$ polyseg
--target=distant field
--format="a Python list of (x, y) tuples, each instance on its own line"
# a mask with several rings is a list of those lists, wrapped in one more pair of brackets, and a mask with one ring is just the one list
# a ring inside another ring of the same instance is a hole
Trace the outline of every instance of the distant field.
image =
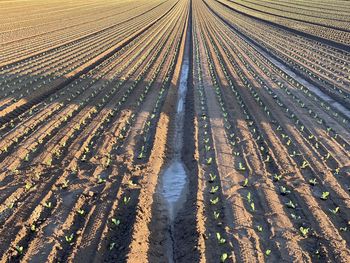
[(337, 0), (288, 1), (284, 0), (91, 0), (81, 1), (6, 0), (0, 2), (0, 262), (306, 262), (350, 262), (350, 2)]

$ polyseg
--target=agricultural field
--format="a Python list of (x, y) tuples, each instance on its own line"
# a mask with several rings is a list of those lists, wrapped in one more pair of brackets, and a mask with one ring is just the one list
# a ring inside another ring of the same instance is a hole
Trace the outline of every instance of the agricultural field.
[(350, 262), (350, 2), (341, 0), (275, 0), (74, 0), (2, 0), (0, 8), (0, 262), (171, 262)]

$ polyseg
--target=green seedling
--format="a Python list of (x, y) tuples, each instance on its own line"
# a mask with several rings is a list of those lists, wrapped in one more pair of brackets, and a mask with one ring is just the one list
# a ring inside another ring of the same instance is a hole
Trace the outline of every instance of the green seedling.
[(246, 178), (243, 183), (242, 185), (243, 187), (247, 187), (248, 186), (248, 182), (249, 180), (250, 179)]
[(65, 180), (62, 185), (61, 188), (64, 189), (68, 188), (69, 182), (69, 180)]
[(210, 192), (212, 194), (216, 193), (218, 191), (219, 187), (220, 186), (212, 186)]
[(50, 202), (45, 202), (44, 205), (45, 207), (50, 209), (51, 207), (52, 209), (52, 203)]
[(30, 226), (30, 230), (33, 232), (37, 231), (36, 230), (36, 226), (37, 225), (33, 224)]
[(219, 218), (220, 214), (219, 212), (215, 211), (213, 213), (215, 220), (217, 220)]
[(206, 159), (206, 163), (207, 165), (211, 165), (213, 159), (211, 156), (210, 158)]
[(346, 227), (341, 227), (339, 229), (341, 232), (345, 232), (349, 229)]
[(19, 246), (17, 244), (15, 248), (17, 252), (19, 255), (22, 255), (24, 250), (23, 246)]
[(290, 214), (291, 216), (294, 220), (298, 220), (302, 218), (301, 217), (296, 215), (293, 213)]
[(142, 151), (138, 156), (137, 158), (140, 159), (144, 158), (144, 155)]
[(268, 248), (265, 252), (265, 254), (266, 256), (270, 256), (272, 251), (269, 249)]
[(216, 235), (217, 239), (219, 243), (219, 244), (223, 244), (227, 241), (225, 239), (221, 237), (221, 234), (217, 232)]
[(82, 216), (83, 214), (84, 216), (85, 212), (83, 209), (79, 209), (78, 208), (77, 213)]
[(131, 198), (129, 197), (124, 196), (123, 201), (124, 204), (128, 204), (130, 202)]
[(290, 190), (287, 190), (287, 188), (283, 186), (281, 186), (280, 189), (280, 194), (284, 196), (290, 193)]
[(276, 173), (273, 177), (273, 181), (276, 182), (280, 181), (282, 177), (282, 175), (277, 175)]
[(321, 197), (319, 197), (323, 200), (327, 200), (330, 194), (329, 192), (323, 192)]
[(257, 229), (259, 232), (263, 232), (263, 228), (260, 224), (259, 226), (258, 224)]
[(246, 169), (242, 163), (243, 162), (239, 162), (238, 170), (241, 171), (245, 171)]
[(251, 196), (251, 192), (248, 192), (247, 197), (248, 202), (250, 203), (252, 200)]
[(112, 218), (111, 220), (114, 225), (116, 226), (120, 225), (120, 220), (115, 218)]
[(339, 212), (340, 208), (338, 207), (334, 208), (336, 209), (329, 209), (330, 212), (335, 215), (336, 214)]
[(253, 201), (250, 205), (252, 213), (253, 212), (255, 212), (255, 205)]
[(225, 262), (228, 257), (228, 254), (227, 253), (223, 253), (220, 258), (220, 262), (223, 263)]
[(312, 178), (314, 179), (309, 179), (309, 184), (313, 186), (315, 186), (317, 183), (316, 178)]
[(296, 205), (290, 200), (287, 204), (286, 202), (286, 206), (289, 208), (295, 209), (296, 207)]
[(74, 238), (74, 234), (72, 232), (72, 234), (68, 236), (66, 234), (65, 238), (66, 242), (68, 242), (70, 245), (72, 243)]
[(300, 227), (299, 229), (301, 234), (303, 237), (307, 237), (307, 236), (309, 232), (309, 228)]
[(271, 160), (270, 155), (267, 155), (266, 159), (263, 161), (266, 163), (271, 162)]
[(306, 161), (304, 160), (300, 168), (303, 169), (304, 169), (310, 166), (310, 164)]
[(213, 205), (215, 205), (219, 202), (219, 198), (217, 197), (213, 199), (210, 199), (210, 203)]
[(207, 153), (208, 152), (211, 150), (211, 146), (207, 145), (205, 145), (205, 149)]
[(25, 186), (25, 190), (28, 191), (32, 188), (32, 184), (29, 182), (27, 182)]
[(210, 183), (214, 182), (217, 176), (214, 174), (210, 173), (209, 175), (210, 177), (209, 181)]
[(106, 179), (104, 179), (99, 176), (98, 178), (98, 182), (96, 183), (101, 184), (106, 182)]
[(115, 247), (115, 243), (111, 243), (109, 246), (109, 250), (111, 250)]

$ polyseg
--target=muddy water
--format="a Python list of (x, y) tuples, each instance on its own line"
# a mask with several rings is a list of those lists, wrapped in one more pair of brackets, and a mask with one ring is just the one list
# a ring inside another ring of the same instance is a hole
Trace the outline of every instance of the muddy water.
[(174, 150), (170, 161), (161, 175), (158, 191), (159, 192), (168, 213), (169, 222), (168, 231), (169, 229), (168, 237), (169, 241), (167, 246), (168, 254), (168, 261), (171, 263), (175, 262), (174, 257), (174, 240), (173, 236), (174, 230), (174, 220), (179, 209), (182, 207), (186, 200), (188, 189), (188, 177), (186, 168), (182, 160), (182, 152), (184, 129), (185, 101), (187, 90), (188, 79), (190, 58), (189, 59), (190, 53), (190, 34), (188, 29), (186, 38), (184, 55), (181, 68), (177, 102), (177, 108), (175, 118), (175, 128), (173, 140), (173, 148)]

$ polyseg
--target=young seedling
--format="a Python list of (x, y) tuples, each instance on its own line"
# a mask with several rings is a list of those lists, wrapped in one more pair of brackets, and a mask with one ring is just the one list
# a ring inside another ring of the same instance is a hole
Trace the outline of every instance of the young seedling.
[(250, 204), (250, 209), (253, 211), (251, 212), (255, 212), (255, 205), (252, 201)]
[(51, 207), (52, 209), (52, 203), (50, 202), (45, 202), (44, 205), (45, 207), (50, 209)]
[(219, 218), (220, 214), (219, 212), (215, 211), (213, 213), (215, 220), (217, 220)]
[(132, 198), (124, 196), (123, 201), (123, 202), (125, 205), (129, 203), (131, 199)]
[(320, 198), (323, 200), (327, 200), (328, 198), (330, 193), (328, 192), (323, 192)]
[(68, 188), (69, 182), (69, 180), (65, 180), (62, 185), (61, 188), (64, 189)]
[(295, 209), (296, 207), (296, 205), (290, 200), (287, 204), (286, 202), (286, 206), (289, 208)]
[(65, 238), (66, 242), (68, 242), (70, 245), (72, 243), (74, 238), (74, 234), (72, 232), (72, 234), (68, 236), (66, 234)]
[(218, 191), (219, 187), (220, 186), (212, 186), (210, 192), (212, 194), (216, 193)]
[(78, 209), (77, 212), (79, 215), (83, 216), (85, 213), (86, 212), (82, 209)]
[(106, 179), (101, 178), (101, 176), (98, 177), (98, 182), (96, 183), (101, 184), (106, 182)]
[(309, 228), (305, 228), (301, 226), (299, 229), (301, 234), (303, 237), (307, 237), (307, 236), (309, 232)]
[(209, 152), (211, 148), (211, 146), (207, 145), (205, 145), (205, 148), (206, 152)]
[(246, 178), (243, 183), (242, 185), (243, 187), (247, 187), (248, 186), (248, 182), (249, 180), (250, 179)]
[(296, 215), (293, 213), (290, 214), (291, 216), (294, 220), (298, 220), (302, 218), (301, 217)]
[(303, 169), (304, 169), (310, 166), (310, 164), (306, 161), (304, 160), (300, 168)]
[(260, 224), (259, 226), (258, 224), (257, 229), (259, 232), (263, 232), (263, 228)]
[(209, 182), (211, 183), (215, 181), (216, 177), (216, 175), (211, 173), (209, 175), (210, 177)]
[(115, 218), (112, 218), (111, 220), (114, 226), (115, 225), (116, 226), (120, 225), (120, 220)]
[(25, 186), (25, 190), (28, 191), (32, 188), (32, 184), (29, 182), (27, 182)]
[(23, 246), (19, 246), (17, 244), (15, 248), (17, 252), (19, 255), (22, 255), (24, 250)]
[(315, 186), (317, 183), (316, 178), (312, 178), (314, 179), (309, 179), (309, 183), (311, 186)]
[(111, 250), (115, 247), (115, 243), (114, 242), (109, 245), (109, 250)]
[(30, 230), (33, 232), (37, 231), (36, 230), (36, 225), (34, 223), (30, 226)]
[(270, 155), (267, 155), (266, 159), (263, 161), (266, 163), (271, 162)]
[(283, 186), (281, 186), (280, 189), (280, 194), (284, 196), (290, 193), (290, 190), (287, 190), (287, 188)]
[(271, 250), (269, 249), (268, 248), (265, 252), (266, 257), (267, 256), (270, 256), (271, 254)]
[(221, 234), (217, 232), (216, 235), (217, 239), (219, 243), (219, 244), (223, 244), (227, 241), (225, 239), (221, 237)]
[(338, 207), (334, 208), (336, 209), (329, 209), (330, 212), (335, 215), (336, 214), (339, 212), (340, 208)]
[(246, 169), (242, 163), (243, 162), (239, 162), (238, 169), (240, 171), (245, 171)]
[(282, 177), (282, 175), (277, 175), (276, 173), (273, 177), (273, 181), (276, 182), (280, 181)]
[(206, 163), (207, 165), (211, 165), (213, 159), (211, 156), (210, 158), (206, 159)]
[(213, 205), (215, 205), (219, 202), (219, 198), (217, 197), (213, 199), (210, 199), (210, 203)]
[(228, 257), (228, 254), (227, 253), (223, 253), (220, 258), (220, 262), (223, 263), (225, 262)]

